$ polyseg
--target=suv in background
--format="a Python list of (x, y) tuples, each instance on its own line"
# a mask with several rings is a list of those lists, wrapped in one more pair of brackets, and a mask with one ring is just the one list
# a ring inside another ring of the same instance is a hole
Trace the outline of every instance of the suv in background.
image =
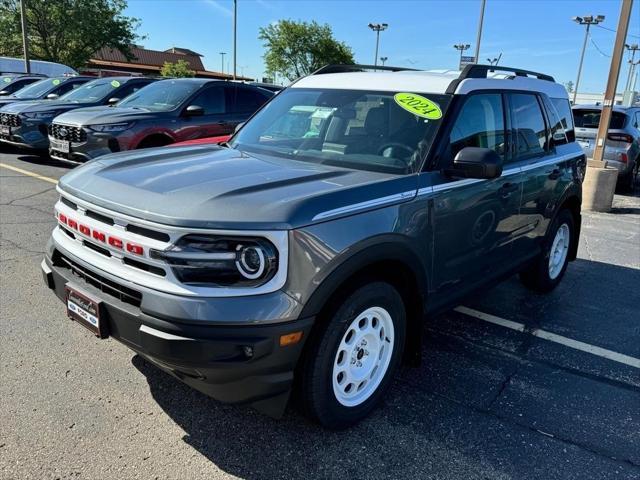
[(329, 66), (297, 81), (278, 94), (235, 133), (227, 145), (175, 147), (109, 154), (78, 168), (59, 179), (55, 226), (42, 265), (45, 282), (64, 303), (69, 316), (102, 338), (112, 336), (178, 379), (223, 402), (248, 403), (272, 415), (281, 415), (294, 385), (307, 415), (329, 428), (342, 428), (363, 418), (380, 402), (402, 360), (418, 360), (424, 319), (459, 303), (468, 293), (519, 272), (525, 286), (544, 293), (557, 287), (578, 248), (585, 155), (573, 139), (567, 90), (547, 75), (505, 67), (470, 65), (461, 72), (422, 72), (396, 67)]
[(46, 76), (40, 75), (10, 74), (7, 74), (2, 76), (1, 75), (0, 90), (0, 99), (4, 96), (10, 95), (30, 84), (43, 79)]
[[(5, 142), (16, 146), (37, 149), (47, 149), (49, 145), (48, 132), (49, 127), (54, 117), (68, 111), (83, 107), (113, 104), (156, 80), (152, 78), (125, 76), (127, 77), (108, 77), (92, 80), (69, 92), (56, 100), (47, 100), (25, 101), (10, 104), (0, 108), (0, 143)], [(68, 131), (71, 138), (80, 132)]]
[(43, 99), (50, 100), (54, 100), (85, 83), (95, 79), (95, 77), (71, 76), (63, 76), (61, 77), (45, 78), (30, 84), (17, 91), (13, 94), (0, 97), (0, 107), (14, 102)]
[[(633, 189), (636, 176), (640, 167), (640, 107), (630, 107), (614, 106), (607, 136), (604, 153), (604, 159), (608, 165), (615, 167), (619, 170), (618, 179), (618, 185), (627, 190)], [(594, 152), (596, 138), (602, 110), (602, 105), (578, 105), (573, 107), (573, 115), (575, 123), (576, 139), (583, 149), (587, 157), (592, 157)]]
[[(204, 79), (183, 78), (162, 80), (152, 84), (120, 102), (112, 108), (102, 107), (78, 109), (55, 118), (50, 131), (50, 155), (55, 159), (80, 163), (108, 153), (167, 145), (176, 142), (207, 137), (231, 134), (239, 123), (243, 122), (274, 95), (272, 91), (239, 83)], [(78, 136), (72, 138), (63, 134), (69, 131), (78, 132)]]

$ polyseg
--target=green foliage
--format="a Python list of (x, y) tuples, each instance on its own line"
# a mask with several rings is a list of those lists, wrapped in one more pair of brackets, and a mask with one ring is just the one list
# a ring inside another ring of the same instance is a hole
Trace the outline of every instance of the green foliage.
[(573, 93), (574, 89), (574, 83), (571, 81), (569, 81), (564, 84), (566, 89), (568, 93)]
[(191, 70), (189, 63), (181, 59), (176, 62), (177, 63), (165, 62), (159, 73), (164, 77), (176, 77), (174, 78), (192, 77), (195, 75), (195, 71)]
[[(120, 50), (128, 59), (132, 58), (129, 46), (137, 39), (135, 31), (139, 25), (139, 20), (122, 14), (127, 5), (126, 0), (28, 0), (26, 5), (27, 28), (29, 39), (29, 49), (31, 58), (62, 63), (75, 68), (83, 67), (92, 55), (105, 46)], [(19, 0), (0, 0), (0, 55), (16, 57), (23, 57)]]
[(354, 64), (353, 54), (350, 47), (345, 44), (334, 39), (331, 27), (327, 24), (321, 25), (314, 21), (310, 23), (287, 20), (281, 20), (276, 23), (270, 25), (259, 30), (259, 39), (264, 41), (264, 46), (267, 50), (264, 56), (267, 74), (279, 73), (291, 80), (310, 73), (327, 64)]

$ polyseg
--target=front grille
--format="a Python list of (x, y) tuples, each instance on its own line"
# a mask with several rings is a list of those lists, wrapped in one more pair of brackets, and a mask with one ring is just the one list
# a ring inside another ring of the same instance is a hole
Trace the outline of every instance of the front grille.
[(18, 127), (21, 125), (21, 121), (18, 115), (17, 114), (3, 113), (1, 114), (0, 115), (0, 124), (12, 127)]
[(142, 293), (119, 284), (89, 270), (75, 262), (56, 250), (53, 255), (52, 259), (54, 266), (69, 269), (74, 276), (83, 280), (88, 284), (93, 286), (104, 293), (114, 297), (125, 303), (138, 307), (141, 305)]
[(55, 123), (52, 124), (49, 130), (49, 133), (53, 138), (61, 140), (66, 140), (77, 143), (86, 141), (87, 137), (86, 131), (80, 127), (64, 125)]

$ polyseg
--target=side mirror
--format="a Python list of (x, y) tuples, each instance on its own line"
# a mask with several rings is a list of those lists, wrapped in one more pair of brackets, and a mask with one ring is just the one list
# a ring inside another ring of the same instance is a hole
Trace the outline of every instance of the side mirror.
[(9, 95), (10, 93), (10, 92), (6, 90), (2, 90), (1, 92), (0, 90), (0, 96), (2, 96)]
[(59, 98), (59, 95), (54, 93), (51, 93), (46, 96), (46, 99), (51, 100), (53, 100)]
[(184, 115), (188, 117), (196, 116), (200, 116), (204, 115), (204, 110), (201, 106), (195, 105), (190, 105), (184, 110)]
[(244, 125), (247, 122), (239, 122), (241, 123), (237, 124), (234, 130), (234, 134), (238, 132)]
[(113, 106), (114, 105), (120, 101), (120, 99), (115, 97), (113, 97), (108, 99), (107, 103), (109, 106)]
[(487, 148), (473, 147), (466, 147), (458, 152), (454, 159), (452, 168), (447, 169), (445, 173), (455, 177), (485, 179), (491, 179), (499, 177), (502, 173), (503, 163), (502, 157), (493, 150)]

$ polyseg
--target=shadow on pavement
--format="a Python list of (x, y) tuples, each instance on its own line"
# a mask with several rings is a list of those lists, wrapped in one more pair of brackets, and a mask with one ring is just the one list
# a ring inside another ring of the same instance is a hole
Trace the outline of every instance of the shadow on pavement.
[(73, 165), (67, 164), (53, 159), (49, 157), (47, 153), (29, 152), (28, 154), (24, 154), (18, 157), (20, 161), (37, 165), (49, 166), (70, 169), (74, 167)]

